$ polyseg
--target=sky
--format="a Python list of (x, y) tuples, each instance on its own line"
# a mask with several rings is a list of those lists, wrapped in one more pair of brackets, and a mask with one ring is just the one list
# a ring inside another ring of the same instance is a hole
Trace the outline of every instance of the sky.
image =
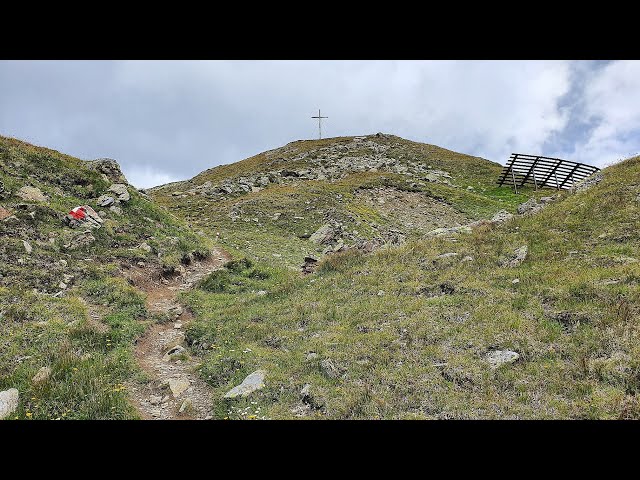
[(117, 160), (131, 184), (141, 188), (187, 179), (212, 166), (231, 163), (299, 139), (310, 139), (318, 137), (317, 121), (310, 118), (323, 110), (323, 137), (363, 135), (383, 132), (504, 163), (512, 152), (551, 156), (603, 167), (640, 153), (640, 61), (342, 61), (0, 61), (0, 135), (13, 137), (87, 160), (106, 157)]

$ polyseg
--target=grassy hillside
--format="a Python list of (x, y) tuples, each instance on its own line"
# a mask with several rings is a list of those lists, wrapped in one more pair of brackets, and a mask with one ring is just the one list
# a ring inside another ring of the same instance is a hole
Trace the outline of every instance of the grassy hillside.
[[(130, 418), (136, 415), (127, 399), (123, 383), (137, 372), (131, 353), (132, 341), (145, 330), (142, 322), (147, 316), (143, 296), (120, 277), (120, 271), (132, 268), (174, 268), (188, 255), (206, 254), (211, 242), (189, 231), (183, 222), (155, 204), (130, 185), (127, 189), (131, 198), (117, 206), (120, 212), (97, 206), (96, 199), (118, 181), (119, 170), (112, 179), (95, 168), (94, 164), (10, 138), (0, 137), (0, 390), (18, 388), (20, 396), (20, 408), (11, 418)], [(104, 218), (103, 227), (84, 235), (85, 228), (72, 229), (61, 221), (69, 210), (80, 205), (90, 205)], [(23, 187), (38, 188), (40, 193), (29, 200), (20, 197)], [(47, 380), (34, 381), (33, 377), (43, 368), (51, 370)]]
[(390, 135), (378, 134), (364, 137), (346, 137), (292, 142), (284, 147), (266, 152), (236, 163), (210, 169), (189, 180), (151, 189), (153, 198), (187, 220), (192, 227), (214, 237), (227, 249), (259, 260), (297, 268), (306, 254), (320, 255), (324, 249), (309, 242), (308, 237), (325, 224), (338, 224), (344, 244), (353, 245), (359, 241), (376, 239), (380, 243), (388, 243), (398, 235), (403, 239), (419, 238), (433, 228), (458, 226), (477, 219), (490, 217), (501, 209), (514, 210), (521, 198), (506, 187), (494, 186), (502, 166), (498, 164), (431, 145), (421, 144)]
[[(414, 238), (401, 245), (365, 254), (355, 249), (325, 257), (316, 273), (303, 276), (270, 262), (240, 261), (213, 275), (198, 289), (183, 295), (198, 319), (187, 331), (191, 348), (203, 355), (202, 377), (217, 391), (216, 410), (219, 418), (639, 418), (640, 377), (640, 265), (638, 254), (640, 246), (640, 156), (604, 170), (604, 181), (585, 191), (566, 193), (535, 215), (519, 215), (502, 224), (484, 223), (468, 234), (449, 238)], [(222, 395), (256, 369), (267, 370), (265, 387), (245, 399), (222, 399)], [(509, 209), (528, 196), (513, 197), (486, 186), (476, 214), (504, 205)], [(495, 351), (515, 351), (516, 360), (492, 369), (489, 360)], [(506, 266), (514, 251), (526, 244), (529, 253), (520, 265)], [(465, 172), (463, 182), (451, 172), (454, 182), (466, 187), (476, 173)], [(461, 201), (448, 200), (462, 212), (467, 200), (457, 188)], [(328, 190), (344, 188), (350, 177), (329, 185)], [(257, 193), (275, 195), (281, 186)], [(475, 191), (483, 189), (479, 179)]]

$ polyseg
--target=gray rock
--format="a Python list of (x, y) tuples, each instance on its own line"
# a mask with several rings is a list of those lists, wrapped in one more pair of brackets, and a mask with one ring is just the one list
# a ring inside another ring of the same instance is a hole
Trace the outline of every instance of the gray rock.
[(143, 242), (137, 247), (149, 253), (150, 252), (152, 251), (151, 245), (150, 247), (146, 242)]
[(515, 267), (521, 264), (526, 258), (528, 253), (528, 249), (527, 245), (523, 245), (515, 250), (509, 259), (503, 262), (502, 261), (503, 266), (511, 267)]
[(20, 188), (16, 195), (26, 201), (33, 202), (47, 202), (49, 198), (45, 196), (39, 188), (27, 186), (22, 186), (24, 187)]
[(179, 413), (184, 413), (186, 410), (191, 409), (192, 405), (192, 400), (189, 398), (188, 398), (184, 400), (180, 408), (179, 409)]
[(336, 366), (330, 359), (325, 359), (320, 362), (321, 370), (329, 377), (334, 379), (339, 377), (342, 373), (341, 369)]
[(0, 392), (0, 421), (10, 415), (17, 409), (19, 401), (19, 393), (17, 389), (13, 388)]
[(128, 183), (125, 177), (121, 171), (119, 165), (115, 160), (107, 158), (99, 158), (99, 159), (88, 161), (87, 164), (91, 169), (99, 172), (105, 175), (107, 179), (113, 182), (120, 183)]
[(105, 195), (101, 195), (97, 200), (96, 202), (98, 206), (103, 207), (107, 207), (113, 204), (114, 204), (115, 200), (112, 196)]
[(117, 215), (121, 215), (122, 213), (122, 209), (119, 207), (115, 205), (113, 205), (109, 207), (109, 209), (110, 211), (117, 214)]
[(466, 233), (472, 233), (472, 228), (466, 225), (465, 226), (446, 228), (437, 228), (428, 232), (426, 235), (429, 236), (444, 236), (453, 234)]
[(89, 232), (85, 231), (76, 236), (71, 239), (70, 243), (64, 245), (64, 247), (70, 250), (74, 250), (88, 245), (92, 243), (96, 240), (94, 236)]
[(491, 222), (496, 223), (501, 223), (506, 221), (509, 220), (515, 216), (505, 210), (501, 210), (498, 212), (492, 217)]
[(449, 253), (444, 253), (437, 256), (436, 258), (441, 259), (446, 258), (450, 258), (458, 256), (458, 253), (452, 252), (447, 252)]
[(24, 247), (27, 254), (31, 254), (33, 250), (33, 249), (30, 243), (24, 240), (22, 242)]
[(224, 398), (234, 398), (238, 396), (242, 396), (245, 397), (251, 394), (251, 393), (264, 387), (264, 379), (266, 375), (266, 370), (257, 370), (246, 377), (241, 384), (228, 391), (224, 396)]
[(596, 172), (596, 173), (576, 184), (571, 190), (571, 191), (575, 192), (579, 192), (584, 191), (600, 183), (604, 178), (604, 174), (601, 172)]
[(33, 376), (32, 381), (34, 384), (38, 384), (46, 382), (50, 377), (51, 373), (51, 368), (49, 367), (41, 367), (34, 377)]
[(168, 382), (169, 386), (174, 398), (179, 397), (182, 393), (188, 389), (190, 385), (190, 381), (185, 378), (171, 378)]
[(163, 361), (169, 362), (175, 360), (178, 356), (182, 354), (186, 351), (184, 347), (177, 345), (168, 350), (163, 357)]
[(335, 233), (333, 228), (330, 224), (326, 224), (322, 226), (315, 232), (310, 236), (309, 240), (314, 243), (321, 244), (325, 244), (329, 242), (335, 238)]
[(518, 214), (535, 213), (540, 210), (545, 206), (543, 204), (539, 204), (536, 199), (532, 197), (528, 200), (517, 207)]
[(151, 395), (149, 398), (149, 401), (151, 405), (157, 405), (161, 403), (162, 401), (162, 396), (155, 395)]
[(316, 359), (318, 356), (319, 355), (315, 352), (311, 352), (307, 354), (306, 359), (308, 361)]
[(513, 363), (521, 356), (517, 353), (509, 350), (497, 350), (487, 353), (487, 360), (493, 370), (504, 364), (509, 363)]
[(128, 190), (126, 185), (121, 183), (117, 183), (110, 186), (109, 191), (114, 193), (118, 196), (118, 200), (122, 202), (130, 201), (130, 194)]

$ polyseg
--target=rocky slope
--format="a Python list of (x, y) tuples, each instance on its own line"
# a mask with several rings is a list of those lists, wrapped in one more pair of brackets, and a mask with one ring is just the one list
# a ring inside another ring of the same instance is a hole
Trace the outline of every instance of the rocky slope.
[(137, 416), (128, 399), (124, 384), (137, 372), (132, 353), (133, 342), (145, 329), (145, 323), (156, 319), (147, 309), (141, 291), (125, 279), (128, 272), (138, 271), (155, 278), (176, 278), (184, 269), (184, 265), (206, 257), (212, 244), (208, 240), (189, 231), (184, 223), (154, 203), (127, 183), (116, 162), (106, 159), (87, 162), (10, 138), (0, 137), (0, 391), (16, 388), (20, 399), (14, 411), (0, 413), (11, 418), (127, 418)]
[(517, 199), (507, 188), (497, 188), (494, 184), (502, 166), (483, 159), (453, 152), (439, 147), (413, 142), (395, 136), (378, 133), (374, 135), (293, 142), (283, 147), (263, 153), (239, 162), (210, 169), (189, 180), (154, 188), (148, 192), (156, 200), (187, 220), (193, 228), (214, 236), (225, 247), (264, 261), (277, 259), (282, 264), (297, 268), (306, 256), (316, 256), (349, 248), (371, 249), (387, 244), (396, 244), (424, 235), (437, 228), (457, 227), (482, 218), (489, 218), (501, 209), (514, 210)]

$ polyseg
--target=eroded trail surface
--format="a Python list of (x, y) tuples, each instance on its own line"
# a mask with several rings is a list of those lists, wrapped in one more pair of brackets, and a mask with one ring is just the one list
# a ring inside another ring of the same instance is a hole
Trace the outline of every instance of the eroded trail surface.
[(232, 258), (221, 249), (215, 249), (209, 258), (201, 261), (195, 261), (169, 278), (162, 276), (159, 272), (152, 273), (143, 268), (134, 267), (125, 274), (136, 286), (147, 294), (147, 307), (150, 313), (160, 316), (164, 320), (151, 326), (137, 342), (135, 348), (135, 356), (140, 366), (150, 379), (144, 386), (130, 382), (129, 389), (132, 399), (144, 419), (209, 419), (212, 401), (210, 387), (200, 378), (195, 369), (198, 365), (197, 358), (192, 358), (186, 349), (184, 329), (193, 318), (191, 312), (178, 303), (177, 294), (181, 291), (192, 288), (198, 281), (213, 271), (220, 268)]

